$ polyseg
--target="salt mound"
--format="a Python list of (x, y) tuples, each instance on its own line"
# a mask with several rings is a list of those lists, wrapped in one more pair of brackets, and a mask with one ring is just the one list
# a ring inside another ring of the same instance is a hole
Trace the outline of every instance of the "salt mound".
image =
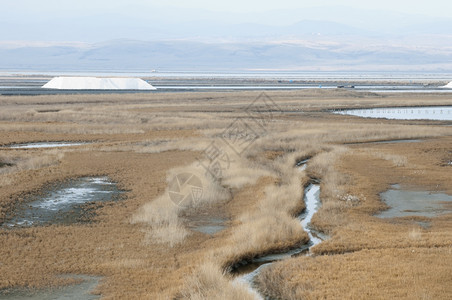
[(452, 82), (451, 82), (446, 85), (441, 87), (446, 88), (452, 88)]
[(157, 89), (143, 80), (138, 78), (108, 78), (86, 77), (55, 77), (41, 88), (54, 89), (79, 90), (155, 90)]

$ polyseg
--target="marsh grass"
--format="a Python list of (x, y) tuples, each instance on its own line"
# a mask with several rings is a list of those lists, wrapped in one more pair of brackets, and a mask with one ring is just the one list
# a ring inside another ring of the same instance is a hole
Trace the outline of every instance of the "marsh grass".
[[(327, 256), (312, 258), (306, 257), (279, 264), (275, 264), (258, 275), (257, 280), (262, 288), (261, 292), (268, 297), (276, 299), (307, 299), (330, 298), (353, 299), (362, 297), (377, 298), (425, 299), (448, 299), (450, 294), (450, 288), (447, 284), (446, 278), (451, 266), (451, 261), (442, 259), (448, 250), (444, 248), (422, 249), (411, 249), (392, 249), (364, 250), (346, 255), (335, 256), (333, 260)], [(436, 268), (428, 268), (432, 263)], [(323, 268), (328, 267), (327, 273)]]
[(166, 224), (155, 225), (151, 225), (149, 228), (144, 230), (145, 233), (144, 242), (147, 246), (154, 243), (163, 244), (168, 244), (171, 248), (181, 243), (190, 235), (190, 231), (186, 229), (183, 225), (179, 224), (176, 220), (175, 222), (169, 222)]
[(348, 194), (348, 187), (351, 183), (348, 175), (340, 173), (335, 167), (335, 163), (344, 155), (350, 151), (347, 147), (341, 146), (333, 146), (326, 149), (327, 151), (316, 156), (310, 160), (306, 171), (311, 178), (321, 179), (321, 188), (320, 199), (323, 207), (314, 215), (310, 225), (322, 233), (330, 234), (333, 227), (347, 224), (348, 220), (344, 217), (344, 213), (351, 207), (358, 205), (361, 201), (359, 196)]
[(182, 242), (190, 233), (184, 227), (179, 217), (183, 211), (195, 208), (201, 206), (207, 206), (230, 199), (230, 192), (219, 184), (219, 182), (197, 163), (194, 163), (189, 166), (172, 169), (167, 176), (167, 183), (171, 182), (180, 174), (188, 174), (196, 177), (201, 180), (202, 188), (202, 194), (194, 201), (187, 202), (182, 205), (178, 205), (171, 197), (169, 187), (165, 191), (162, 195), (143, 206), (131, 219), (132, 224), (141, 223), (146, 226), (146, 230), (145, 243), (167, 243), (172, 247)]
[(279, 252), (290, 249), (305, 243), (309, 240), (307, 234), (302, 228), (297, 217), (302, 212), (305, 207), (302, 199), (305, 177), (293, 168), (293, 157), (281, 157), (280, 161), (272, 162), (268, 162), (267, 171), (280, 175), (274, 184), (266, 186), (263, 191), (263, 197), (259, 197), (253, 209), (248, 211), (243, 211), (235, 220), (237, 224), (226, 245), (215, 252), (214, 257), (214, 261), (219, 262), (224, 269), (229, 270), (242, 261), (248, 261), (258, 256), (275, 252)]
[(198, 267), (196, 271), (194, 271), (194, 275), (187, 278), (180, 294), (180, 298), (184, 299), (199, 300), (216, 299), (220, 300), (227, 299), (232, 299), (255, 300), (254, 296), (250, 294), (248, 289), (244, 284), (240, 284), (236, 282), (232, 282), (230, 278), (216, 265), (211, 263), (205, 263)]
[(409, 238), (414, 240), (418, 240), (422, 238), (422, 231), (418, 228), (414, 228), (409, 231), (408, 236)]
[(56, 165), (60, 163), (64, 157), (65, 153), (63, 150), (54, 149), (50, 150), (46, 150), (42, 151), (40, 155), (33, 155), (19, 151), (12, 151), (5, 153), (0, 154), (1, 159), (8, 163), (2, 168), (0, 168), (0, 174), (12, 174), (18, 172), (30, 170), (34, 170), (48, 167)]
[[(314, 257), (301, 257), (274, 264), (258, 275), (257, 282), (262, 294), (271, 298), (280, 299), (357, 298), (365, 294), (368, 298), (388, 298), (395, 297), (407, 299), (448, 299), (451, 292), (449, 280), (445, 277), (452, 262), (448, 257), (450, 253), (450, 234), (443, 233), (450, 227), (450, 215), (434, 218), (433, 223), (438, 226), (425, 229), (414, 222), (430, 220), (428, 219), (411, 217), (381, 221), (371, 215), (381, 208), (378, 193), (388, 188), (394, 181), (406, 178), (406, 168), (400, 167), (392, 160), (393, 156), (374, 155), (375, 151), (396, 156), (403, 154), (408, 163), (415, 161), (419, 166), (410, 166), (410, 168), (425, 168), (425, 174), (416, 180), (416, 184), (427, 184), (430, 174), (441, 175), (432, 180), (437, 185), (445, 180), (439, 166), (431, 166), (432, 156), (441, 157), (441, 143), (437, 141), (415, 147), (402, 145), (379, 147), (375, 150), (364, 147), (358, 150), (353, 148), (334, 156), (334, 148), (313, 158), (309, 163), (307, 172), (318, 176), (326, 172), (326, 176), (322, 178), (322, 207), (313, 219), (314, 227), (332, 234), (330, 239), (313, 248)], [(355, 186), (359, 186), (364, 194), (349, 194), (358, 190)], [(339, 169), (354, 170), (344, 175)], [(323, 161), (331, 161), (330, 168)], [(407, 181), (415, 180), (413, 174)], [(450, 145), (450, 141), (444, 140), (445, 145)], [(344, 167), (343, 158), (347, 163)], [(337, 196), (332, 191), (338, 191)]]
[[(254, 184), (263, 176), (275, 177), (275, 184), (265, 187), (264, 197), (260, 198), (253, 209), (242, 213), (236, 217), (234, 226), (227, 243), (213, 252), (211, 262), (225, 270), (230, 270), (235, 264), (252, 259), (258, 256), (290, 248), (308, 242), (308, 237), (296, 218), (305, 208), (302, 200), (303, 188), (309, 181), (314, 179), (322, 181), (321, 199), (323, 208), (313, 219), (312, 224), (318, 230), (330, 234), (332, 229), (339, 224), (347, 225), (349, 221), (342, 216), (351, 208), (360, 204), (361, 196), (349, 194), (346, 189), (351, 179), (334, 168), (335, 162), (343, 155), (352, 150), (339, 144), (361, 141), (370, 141), (409, 138), (422, 138), (443, 135), (446, 131), (442, 128), (428, 129), (420, 125), (414, 131), (412, 126), (398, 125), (396, 131), (393, 125), (379, 124), (366, 125), (359, 122), (354, 124), (314, 122), (295, 129), (293, 125), (283, 120), (275, 120), (269, 123), (268, 132), (257, 140), (243, 155), (238, 157), (225, 146), (224, 150), (227, 155), (236, 159), (223, 171), (222, 178), (218, 182), (222, 187), (236, 191)], [(198, 129), (205, 136), (186, 140), (157, 140), (140, 145), (133, 150), (143, 153), (157, 153), (176, 150), (191, 151), (203, 151), (212, 142), (221, 143), (222, 126), (233, 121), (235, 116), (224, 114), (215, 119), (208, 119), (206, 123), (189, 121), (185, 126)], [(373, 155), (401, 166), (406, 163), (402, 157), (373, 151)], [(174, 211), (169, 219), (174, 219), (171, 224), (173, 230), (180, 229), (181, 234), (172, 236), (186, 236), (178, 221), (179, 212)], [(298, 172), (294, 167), (297, 160), (311, 158), (305, 172)], [(278, 155), (266, 157), (267, 152), (279, 153)], [(173, 128), (177, 128), (177, 122), (173, 122)], [(196, 272), (189, 276), (199, 276)]]
[(0, 187), (2, 187), (6, 186), (11, 185), (13, 181), (8, 175), (4, 174), (0, 174)]
[(373, 150), (369, 150), (368, 153), (376, 157), (389, 161), (398, 167), (402, 167), (407, 165), (407, 158), (403, 156), (386, 153), (379, 151)]
[[(369, 202), (364, 196), (348, 189), (356, 180), (336, 167), (336, 163), (344, 155), (367, 155), (403, 169), (409, 158), (384, 149), (359, 150), (342, 144), (358, 142), (450, 136), (450, 129), (421, 121), (393, 121), (369, 120), (328, 114), (328, 110), (338, 108), (380, 107), (392, 105), (408, 106), (425, 104), (425, 95), (399, 95), (385, 96), (347, 91), (307, 91), (267, 92), (283, 112), (274, 115), (256, 141), (239, 157), (228, 146), (221, 149), (232, 159), (220, 178), (214, 178), (198, 162), (171, 169), (164, 175), (149, 165), (137, 174), (123, 160), (135, 162), (135, 169), (158, 157), (169, 160), (153, 162), (158, 166), (176, 165), (181, 153), (202, 153), (213, 142), (221, 144), (223, 131), (239, 117), (253, 127), (253, 121), (245, 110), (260, 94), (256, 92), (139, 94), (129, 95), (69, 95), (26, 97), (0, 97), (0, 134), (10, 142), (22, 142), (14, 135), (20, 133), (28, 140), (43, 136), (47, 138), (58, 135), (68, 138), (93, 135), (106, 142), (67, 152), (61, 150), (24, 152), (0, 151), (0, 160), (13, 164), (0, 168), (0, 186), (27, 185), (23, 180), (54, 166), (57, 171), (67, 168), (67, 163), (94, 152), (100, 157), (89, 161), (100, 170), (107, 169), (121, 181), (134, 180), (130, 196), (125, 205), (112, 208), (115, 228), (92, 227), (95, 232), (104, 230), (102, 236), (96, 235), (96, 251), (108, 258), (100, 263), (89, 249), (91, 235), (87, 234), (78, 243), (88, 246), (58, 262), (58, 270), (86, 271), (109, 274), (108, 281), (102, 288), (108, 297), (148, 297), (162, 294), (174, 299), (174, 291), (179, 291), (178, 297), (193, 299), (252, 299), (245, 287), (234, 284), (227, 272), (236, 264), (265, 254), (284, 251), (309, 241), (297, 218), (304, 208), (302, 188), (315, 179), (321, 180), (321, 209), (312, 220), (312, 227), (331, 235), (331, 244), (324, 243), (317, 254), (359, 250), (366, 246), (372, 246), (380, 231), (391, 232), (392, 227), (374, 223), (356, 224), (356, 211)], [(295, 276), (278, 266), (262, 275), (262, 285), (277, 298), (290, 299), (335, 296), (334, 288), (339, 288), (340, 295), (357, 297), (364, 294), (347, 293), (348, 287), (356, 285), (360, 277), (349, 276), (350, 258), (359, 268), (374, 267), (383, 275), (385, 259), (372, 260), (369, 255), (391, 255), (382, 250), (352, 256), (339, 256), (338, 262), (330, 265), (326, 257), (308, 258), (287, 267)], [(213, 237), (204, 237), (189, 230), (184, 219), (186, 212), (211, 206), (226, 211), (230, 202), (243, 209), (234, 209), (227, 230)], [(177, 206), (169, 196), (169, 186), (175, 176), (182, 173), (194, 174), (202, 181), (203, 193), (201, 198), (187, 206)], [(36, 273), (39, 257), (34, 255), (45, 249), (39, 242), (42, 237), (22, 240), (18, 235), (11, 239), (4, 253), (20, 245), (34, 244), (34, 252), (28, 253), (35, 259), (27, 264)], [(397, 235), (401, 246), (428, 245), (429, 236), (419, 229), (405, 230)], [(344, 245), (339, 242), (364, 231), (368, 232), (369, 242), (357, 245)], [(109, 241), (118, 232), (130, 234), (130, 251)], [(11, 286), (23, 284), (32, 278), (21, 279), (19, 272), (10, 273)], [(437, 105), (451, 104), (448, 96), (432, 95), (430, 100)], [(296, 161), (311, 158), (304, 172), (295, 169)], [(119, 252), (123, 254), (116, 265), (107, 259)], [(57, 264), (51, 255), (40, 266)], [(321, 268), (334, 270), (325, 281)], [(154, 182), (166, 182), (166, 187), (154, 190)], [(115, 157), (98, 166), (98, 161), (110, 156)], [(28, 258), (16, 258), (14, 266), (22, 266), (21, 261)], [(121, 210), (124, 220), (117, 220), (116, 212)], [(53, 230), (67, 230), (63, 228), (48, 228), (50, 237)], [(402, 262), (403, 272), (409, 269), (407, 262)], [(140, 259), (135, 258), (135, 251), (144, 254)], [(67, 232), (83, 229), (70, 227)], [(5, 192), (5, 202), (12, 196)], [(162, 176), (147, 178), (150, 173)], [(448, 237), (447, 233), (440, 232), (441, 237)], [(64, 241), (71, 238), (65, 232)], [(315, 275), (310, 282), (309, 272)], [(337, 279), (338, 275), (350, 281)], [(391, 288), (391, 279), (385, 287)]]

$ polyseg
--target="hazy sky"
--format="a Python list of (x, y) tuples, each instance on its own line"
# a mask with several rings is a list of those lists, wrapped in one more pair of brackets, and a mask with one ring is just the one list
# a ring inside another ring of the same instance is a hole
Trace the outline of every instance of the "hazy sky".
[(311, 1), (289, 0), (234, 0), (222, 1), (200, 0), (172, 0), (160, 1), (138, 0), (79, 0), (75, 1), (69, 0), (43, 0), (39, 1), (33, 0), (0, 0), (3, 12), (6, 13), (11, 10), (34, 11), (49, 15), (57, 11), (64, 11), (69, 12), (73, 9), (75, 14), (79, 10), (96, 10), (117, 8), (122, 11), (126, 7), (131, 7), (137, 5), (152, 7), (153, 6), (159, 6), (203, 9), (222, 12), (246, 13), (299, 8), (308, 8), (314, 6), (347, 6), (366, 9), (375, 9), (400, 12), (417, 13), (432, 16), (450, 17), (450, 13), (452, 10), (452, 1), (446, 0), (432, 0), (428, 1), (422, 0), (383, 0), (373, 1), (351, 0), (323, 0)]
[[(160, 1), (138, 0), (40, 0), (0, 0), (0, 41), (22, 40), (45, 41), (80, 41), (93, 42), (116, 38), (130, 38), (147, 39), (149, 32), (158, 33), (163, 37), (170, 36), (168, 32), (182, 32), (180, 36), (190, 38), (194, 35), (186, 35), (185, 30), (189, 30), (185, 23), (199, 23), (191, 32), (196, 34), (196, 28), (220, 28), (226, 24), (235, 24), (250, 23), (277, 26), (287, 26), (305, 20), (331, 21), (369, 31), (379, 32), (384, 34), (405, 26), (420, 25), (441, 21), (446, 18), (452, 21), (452, 1), (440, 0), (383, 0), (373, 1), (351, 0), (319, 0), (315, 1), (279, 0), (233, 0), (223, 1), (201, 0), (172, 0)], [(265, 32), (266, 28), (256, 29)]]
[[(164, 2), (169, 5), (184, 7), (191, 7), (206, 8), (210, 10), (232, 12), (247, 12), (264, 11), (278, 9), (305, 8), (316, 6), (336, 6), (341, 5), (367, 9), (377, 9), (401, 12), (418, 13), (427, 14), (433, 16), (449, 16), (452, 9), (452, 2), (448, 0), (436, 0), (432, 1), (418, 0), (382, 0), (374, 1), (352, 0), (324, 0), (310, 1), (288, 0), (280, 0), (276, 1), (272, 0), (236, 0), (222, 1), (200, 0), (185, 1), (183, 0), (170, 0)], [(145, 1), (136, 1), (139, 2), (147, 2)]]

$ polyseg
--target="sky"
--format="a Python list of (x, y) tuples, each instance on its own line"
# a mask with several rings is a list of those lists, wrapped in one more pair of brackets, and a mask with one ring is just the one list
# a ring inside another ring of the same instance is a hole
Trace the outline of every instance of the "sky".
[(367, 65), (380, 67), (385, 64), (404, 64), (413, 68), (428, 66), (432, 71), (447, 68), (442, 61), (451, 61), (452, 53), (452, 0), (375, 0), (371, 1), (355, 0), (230, 0), (226, 1), (194, 0), (0, 0), (0, 67), (13, 69), (40, 68), (46, 69), (109, 68), (113, 65), (119, 69), (141, 68), (144, 56), (147, 60), (146, 69), (181, 68), (205, 67), (256, 68), (317, 68), (335, 62), (342, 67), (341, 62), (350, 60), (350, 68)]
[(164, 2), (168, 5), (183, 7), (189, 7), (206, 8), (213, 11), (236, 12), (251, 12), (298, 8), (308, 8), (314, 6), (347, 6), (373, 10), (374, 9), (413, 13), (426, 14), (432, 16), (440, 16), (445, 17), (449, 16), (452, 9), (452, 2), (447, 0), (421, 1), (423, 0), (383, 0), (373, 1), (351, 0), (320, 0), (314, 1), (284, 0), (273, 1), (275, 0), (250, 0), (244, 1), (238, 0), (220, 1), (198, 0), (187, 1), (181, 0), (170, 0)]
[(124, 10), (125, 7), (140, 6), (144, 6), (151, 7), (156, 6), (186, 8), (209, 10), (219, 12), (248, 13), (252, 13), (276, 10), (308, 8), (314, 6), (346, 6), (364, 9), (375, 10), (382, 10), (420, 14), (437, 17), (449, 17), (452, 9), (452, 2), (448, 0), (432, 0), (428, 1), (418, 0), (383, 0), (373, 1), (351, 0), (319, 0), (315, 1), (285, 0), (234, 0), (222, 1), (200, 0), (168, 0), (164, 1), (134, 0), (80, 0), (76, 1), (68, 0), (43, 0), (39, 1), (33, 0), (0, 0), (3, 13), (7, 13), (12, 10), (18, 10), (39, 12), (50, 17), (53, 12), (59, 12), (63, 11), (76, 13), (80, 10), (92, 10), (113, 9)]
[[(154, 33), (161, 31), (161, 35), (151, 35), (156, 38), (172, 32), (183, 32), (179, 37), (191, 38), (197, 33), (187, 34), (182, 31), (192, 28), (185, 24), (199, 23), (198, 26), (217, 28), (226, 24), (238, 24), (249, 23), (272, 26), (288, 26), (304, 20), (317, 20), (334, 22), (366, 30), (387, 32), (391, 31), (393, 26), (411, 26), (416, 23), (430, 23), (447, 19), (452, 20), (452, 1), (438, 0), (423, 1), (417, 0), (386, 0), (370, 1), (348, 0), (319, 0), (315, 1), (285, 0), (234, 0), (222, 1), (200, 0), (168, 0), (164, 1), (134, 0), (40, 0), (0, 0), (0, 41), (51, 41), (97, 42), (115, 38), (147, 39), (146, 31)], [(196, 31), (196, 25), (191, 31)], [(262, 27), (263, 32), (268, 29)]]

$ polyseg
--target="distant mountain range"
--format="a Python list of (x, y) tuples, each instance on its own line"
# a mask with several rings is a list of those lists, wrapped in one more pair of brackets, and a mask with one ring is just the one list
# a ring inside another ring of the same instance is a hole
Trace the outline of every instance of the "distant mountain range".
[[(371, 11), (347, 7), (314, 8), (291, 12), (303, 20), (289, 25), (280, 25), (288, 10), (275, 11), (256, 15), (217, 15), (213, 12), (190, 11), (190, 15), (198, 14), (205, 17), (194, 21), (186, 18), (187, 11), (179, 9), (165, 11), (158, 7), (152, 11), (136, 8), (125, 16), (107, 11), (99, 15), (81, 15), (73, 16), (57, 15), (53, 18), (41, 20), (39, 15), (30, 17), (28, 24), (14, 23), (15, 16), (3, 13), (0, 23), (0, 70), (75, 71), (147, 71), (151, 70), (174, 71), (236, 71), (240, 70), (361, 71), (452, 71), (452, 18), (434, 18), (398, 13)], [(161, 16), (174, 16), (169, 20)], [(275, 26), (273, 19), (281, 21)], [(314, 19), (320, 15), (325, 19)]]
[[(72, 71), (148, 71), (152, 70), (171, 71), (215, 70), (220, 71), (245, 70), (258, 70), (351, 71), (381, 70), (396, 71), (450, 71), (452, 67), (452, 50), (435, 47), (417, 47), (403, 43), (387, 45), (363, 39), (353, 41), (353, 37), (346, 36), (343, 43), (335, 39), (328, 41), (320, 39), (304, 40), (271, 41), (229, 42), (174, 41), (154, 41), (116, 40), (93, 44), (51, 44), (47, 46), (29, 44), (24, 46), (18, 45), (0, 46), (0, 68), (4, 70)], [(339, 33), (342, 28), (336, 28)]]

